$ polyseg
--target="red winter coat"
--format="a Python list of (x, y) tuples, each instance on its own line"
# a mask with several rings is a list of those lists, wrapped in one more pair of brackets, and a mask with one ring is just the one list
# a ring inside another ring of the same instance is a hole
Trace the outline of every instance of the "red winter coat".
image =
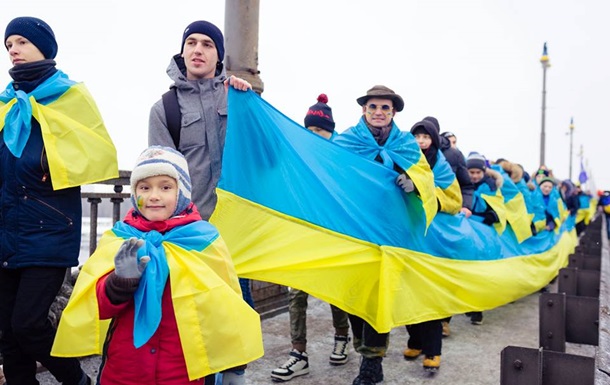
[(148, 342), (138, 349), (134, 347), (133, 340), (134, 318), (134, 300), (117, 305), (113, 305), (105, 294), (105, 282), (107, 277), (103, 277), (97, 283), (97, 295), (100, 313), (100, 319), (107, 319), (115, 317), (107, 334), (107, 339), (104, 349), (104, 359), (100, 368), (101, 378), (100, 385), (127, 385), (160, 384), (169, 385), (204, 384), (203, 379), (189, 382), (171, 298), (171, 292), (168, 280), (162, 298), (162, 318), (158, 329)]
[[(134, 318), (135, 307), (133, 299), (118, 305), (112, 304), (106, 294), (105, 289), (106, 276), (98, 280), (96, 288), (100, 319), (113, 319), (107, 334), (100, 371), (101, 376), (100, 385), (152, 385), (156, 384), (171, 385), (204, 385), (204, 379), (189, 381), (184, 357), (178, 331), (171, 295), (169, 277), (162, 296), (162, 316), (160, 324), (155, 333), (142, 347), (135, 349), (133, 342)], [(138, 218), (134, 219), (130, 218), (131, 212), (125, 217), (127, 222), (143, 230), (150, 230), (151, 224), (164, 227), (157, 230), (164, 232), (174, 227), (200, 218), (199, 214), (194, 210), (195, 214), (179, 220), (142, 224)]]

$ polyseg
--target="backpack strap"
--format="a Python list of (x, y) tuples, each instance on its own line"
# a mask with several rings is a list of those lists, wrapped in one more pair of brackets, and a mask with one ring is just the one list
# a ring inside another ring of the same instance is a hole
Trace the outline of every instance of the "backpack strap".
[(178, 149), (180, 141), (181, 121), (181, 116), (180, 107), (178, 103), (177, 94), (177, 86), (171, 86), (169, 90), (162, 95), (162, 99), (166, 117), (166, 121), (168, 129), (174, 143), (176, 149)]

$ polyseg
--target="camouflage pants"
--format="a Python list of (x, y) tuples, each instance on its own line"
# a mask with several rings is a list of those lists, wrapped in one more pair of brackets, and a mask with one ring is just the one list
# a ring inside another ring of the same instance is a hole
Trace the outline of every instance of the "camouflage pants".
[[(305, 351), (307, 330), (306, 329), (306, 313), (308, 302), (308, 298), (309, 294), (301, 290), (295, 289), (291, 289), (289, 295), (289, 305), (290, 327), (291, 339), (293, 347), (301, 351)], [(335, 329), (335, 334), (342, 335), (347, 335), (349, 327), (348, 316), (346, 312), (330, 304), (332, 313), (333, 325)]]
[(368, 323), (359, 317), (350, 314), (349, 319), (352, 326), (353, 338), (353, 345), (356, 351), (366, 358), (384, 357), (387, 351), (389, 344), (389, 333), (379, 333)]

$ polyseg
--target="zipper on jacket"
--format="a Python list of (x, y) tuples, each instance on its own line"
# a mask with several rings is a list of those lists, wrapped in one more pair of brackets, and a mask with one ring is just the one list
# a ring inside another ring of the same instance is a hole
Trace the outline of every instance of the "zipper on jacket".
[(61, 211), (45, 202), (37, 198), (28, 196), (26, 187), (22, 185), (22, 187), (24, 194), (26, 200), (31, 199), (37, 202), (60, 215), (64, 218), (65, 218), (69, 226), (73, 226), (73, 220)]
[(46, 155), (46, 151), (43, 146), (43, 149), (41, 153), (40, 162), (41, 169), (43, 173), (41, 180), (43, 183), (47, 181), (48, 175), (47, 170), (45, 166), (45, 163), (48, 165), (48, 157), (46, 163), (45, 161)]

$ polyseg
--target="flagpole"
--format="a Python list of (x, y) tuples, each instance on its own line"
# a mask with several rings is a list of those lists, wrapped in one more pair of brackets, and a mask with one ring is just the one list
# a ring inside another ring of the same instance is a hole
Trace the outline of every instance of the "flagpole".
[(574, 134), (574, 117), (570, 118), (570, 171), (569, 176), (570, 174), (570, 180), (572, 180), (572, 154)]
[(542, 102), (542, 114), (541, 125), (540, 148), (540, 166), (545, 165), (545, 121), (546, 99), (546, 71), (550, 64), (548, 55), (547, 50), (547, 42), (544, 43), (542, 58), (541, 56), (540, 60), (543, 70), (543, 79)]

